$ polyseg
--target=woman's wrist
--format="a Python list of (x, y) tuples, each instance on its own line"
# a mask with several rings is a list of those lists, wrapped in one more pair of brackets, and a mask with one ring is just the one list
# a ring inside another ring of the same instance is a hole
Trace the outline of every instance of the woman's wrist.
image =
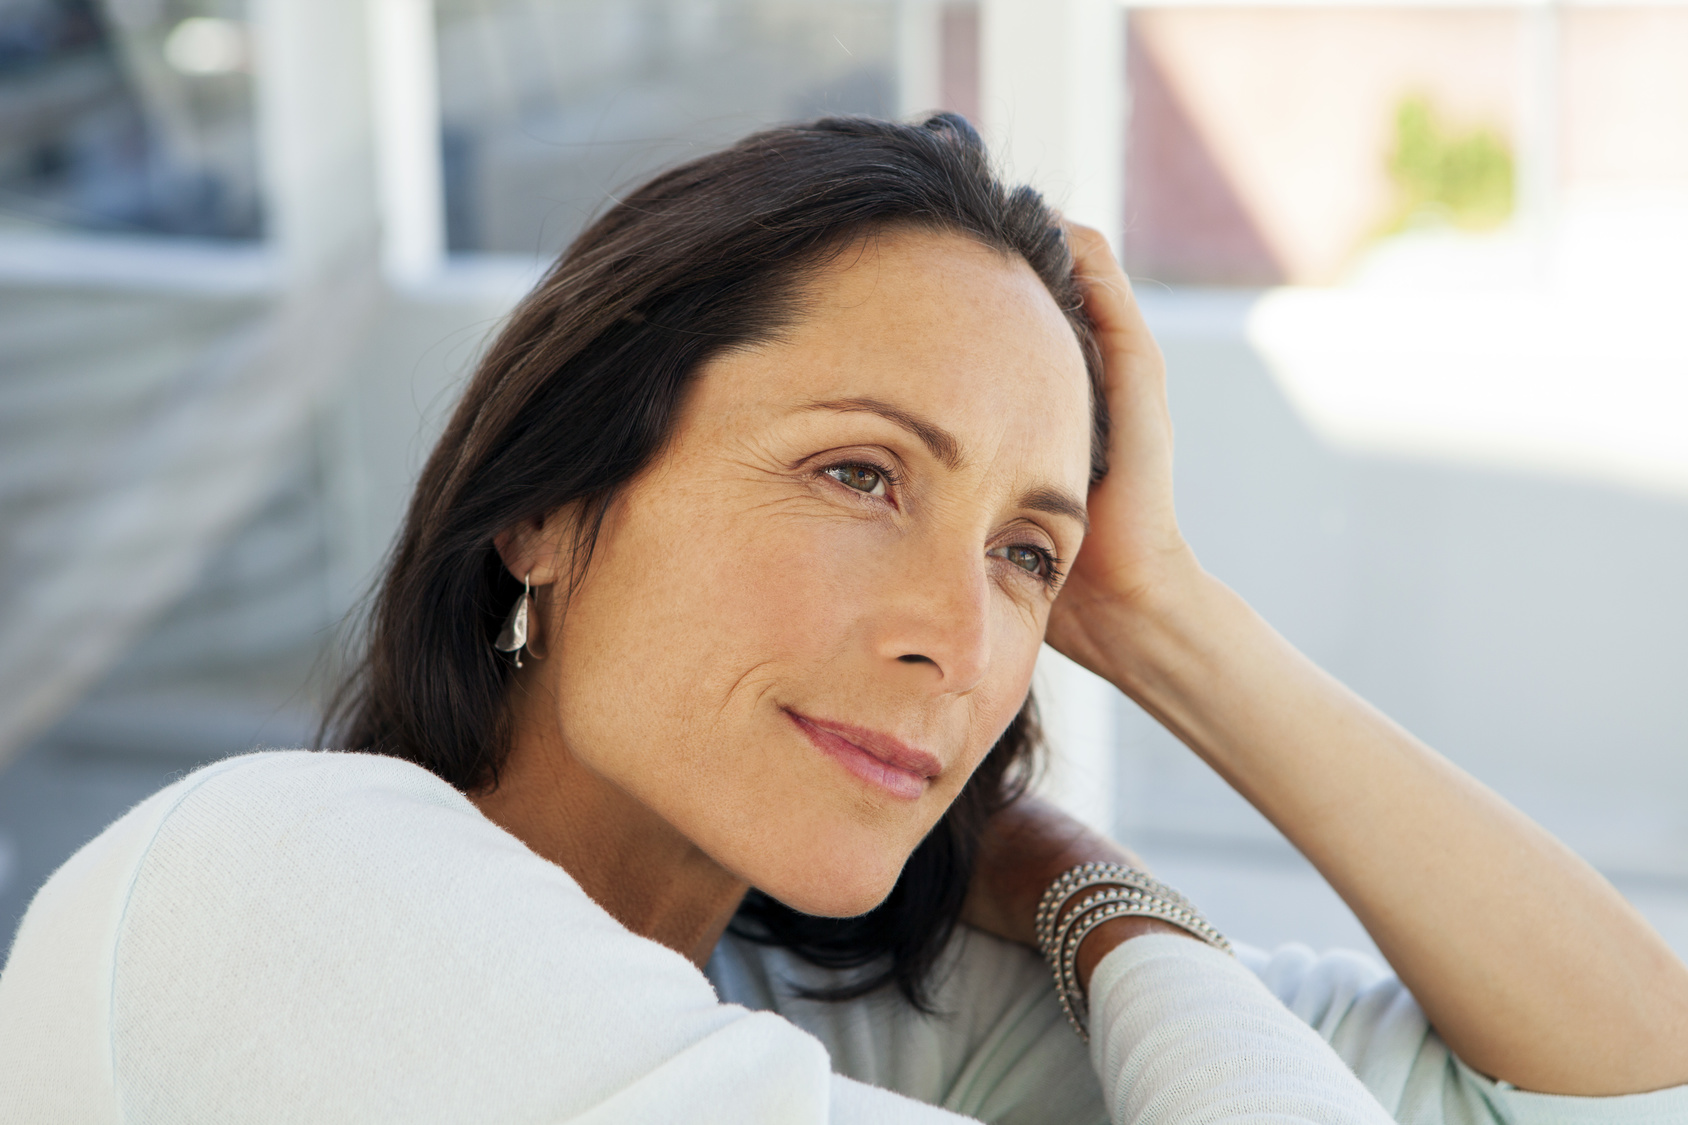
[(983, 835), (962, 917), (969, 925), (1038, 950), (1050, 963), (1064, 1007), (1082, 1036), (1089, 983), (1100, 961), (1126, 941), (1151, 934), (1179, 934), (1228, 948), (1225, 941), (1181, 895), (1147, 875), (1140, 860), (1113, 840), (1093, 832), (1061, 810), (1034, 797), (1024, 797), (994, 814)]
[(1051, 640), (1061, 651), (1140, 702), (1173, 688), (1199, 663), (1205, 638), (1233, 626), (1227, 618), (1252, 612), (1230, 589), (1209, 574), (1186, 552), (1179, 561), (1162, 569), (1158, 578), (1130, 591), (1086, 597), (1080, 611), (1070, 615), (1059, 632), (1051, 628)]
[(1117, 863), (1140, 868), (1143, 862), (1110, 838), (1096, 834), (1054, 806), (1038, 798), (1025, 796), (993, 815), (981, 845), (963, 918), (970, 924), (1017, 943), (1037, 948), (1034, 921), (1039, 903), (1051, 884), (1072, 868), (1088, 862)]
[(1158, 934), (1176, 935), (1191, 940), (1200, 940), (1187, 931), (1155, 918), (1135, 917), (1112, 918), (1098, 926), (1087, 935), (1079, 949), (1076, 961), (1076, 968), (1081, 987), (1087, 998), (1090, 996), (1090, 982), (1096, 969), (1107, 955), (1132, 938)]
[[(1230, 944), (1187, 899), (1136, 866), (1104, 861), (1087, 861), (1064, 872), (1051, 883), (1041, 899), (1035, 915), (1035, 935), (1038, 948), (1052, 970), (1061, 1007), (1080, 1038), (1087, 1038), (1089, 981), (1097, 963), (1121, 942), (1155, 931), (1138, 926), (1108, 928), (1111, 922), (1129, 919), (1149, 919), (1167, 923), (1225, 952), (1231, 952)], [(1108, 931), (1094, 947), (1088, 939), (1106, 927)]]

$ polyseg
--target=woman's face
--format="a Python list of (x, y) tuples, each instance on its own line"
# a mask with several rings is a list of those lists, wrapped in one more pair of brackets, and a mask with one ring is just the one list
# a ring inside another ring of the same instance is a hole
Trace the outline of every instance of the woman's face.
[(891, 889), (908, 856), (948, 807), (1023, 702), (1060, 574), (1082, 542), (1090, 450), (1090, 392), (1083, 354), (1067, 321), (1029, 266), (957, 235), (890, 230), (845, 253), (808, 285), (802, 317), (777, 341), (719, 356), (700, 372), (664, 454), (624, 490), (608, 514), (591, 564), (536, 669), (555, 689), (557, 734), (575, 760), (650, 809), (728, 871), (798, 910), (841, 917), (873, 909)]

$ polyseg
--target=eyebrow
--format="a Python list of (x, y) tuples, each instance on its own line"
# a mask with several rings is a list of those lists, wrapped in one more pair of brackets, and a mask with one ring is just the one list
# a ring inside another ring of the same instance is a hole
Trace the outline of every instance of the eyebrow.
[(806, 405), (803, 409), (813, 409), (876, 414), (908, 431), (921, 441), (944, 467), (953, 471), (962, 464), (961, 444), (953, 435), (941, 427), (914, 414), (878, 399), (865, 397), (820, 401)]
[[(963, 461), (961, 444), (951, 433), (935, 423), (886, 402), (869, 397), (861, 397), (812, 402), (801, 409), (869, 413), (877, 415), (908, 431), (923, 443), (939, 462), (952, 471), (959, 467)], [(1017, 497), (1018, 507), (1073, 519), (1088, 533), (1089, 523), (1086, 506), (1065, 492), (1051, 487), (1036, 487)]]
[(1018, 498), (1019, 507), (1070, 518), (1076, 521), (1088, 535), (1089, 525), (1086, 506), (1066, 493), (1052, 488), (1042, 487), (1032, 489)]

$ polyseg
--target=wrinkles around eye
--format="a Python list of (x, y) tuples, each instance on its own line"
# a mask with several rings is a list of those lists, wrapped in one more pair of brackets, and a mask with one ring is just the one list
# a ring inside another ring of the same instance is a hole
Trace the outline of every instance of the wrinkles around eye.
[[(840, 489), (861, 500), (876, 500), (894, 509), (902, 506), (896, 494), (903, 484), (901, 476), (895, 468), (871, 457), (858, 455), (825, 464), (814, 471)], [(986, 548), (986, 555), (1007, 565), (1022, 579), (1052, 591), (1057, 588), (1065, 577), (1064, 561), (1053, 545), (1024, 541), (998, 544)], [(843, 478), (853, 470), (862, 470), (877, 478), (874, 489), (859, 488)], [(1029, 569), (1003, 552), (1026, 551), (1036, 555), (1039, 564), (1036, 569)]]
[[(876, 459), (856, 454), (848, 458), (829, 461), (818, 469), (818, 475), (825, 477), (839, 487), (848, 491), (856, 497), (880, 500), (895, 507), (899, 507), (895, 494), (903, 481), (896, 469)], [(864, 471), (878, 479), (873, 489), (862, 489), (851, 483), (845, 476), (855, 470)]]

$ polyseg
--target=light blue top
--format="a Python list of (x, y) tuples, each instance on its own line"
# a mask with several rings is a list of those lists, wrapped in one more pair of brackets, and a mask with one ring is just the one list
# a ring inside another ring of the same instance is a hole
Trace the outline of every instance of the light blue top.
[[(936, 1003), (942, 1015), (926, 1018), (891, 994), (838, 1003), (796, 999), (791, 986), (818, 987), (843, 979), (840, 974), (817, 969), (786, 952), (728, 936), (705, 971), (724, 1000), (779, 1013), (823, 1041), (836, 1072), (1000, 1125), (1107, 1125), (1109, 1119), (1093, 1062), (1058, 1007), (1047, 969), (1033, 952), (964, 928), (941, 964)], [(1317, 955), (1303, 945), (1288, 945), (1270, 953), (1239, 945), (1237, 955), (1282, 1002), (1323, 1037), (1399, 1123), (1412, 1125), (1688, 1125), (1688, 1086), (1629, 1096), (1590, 1098), (1530, 1093), (1479, 1075), (1451, 1053), (1399, 979), (1369, 958), (1346, 950)]]

